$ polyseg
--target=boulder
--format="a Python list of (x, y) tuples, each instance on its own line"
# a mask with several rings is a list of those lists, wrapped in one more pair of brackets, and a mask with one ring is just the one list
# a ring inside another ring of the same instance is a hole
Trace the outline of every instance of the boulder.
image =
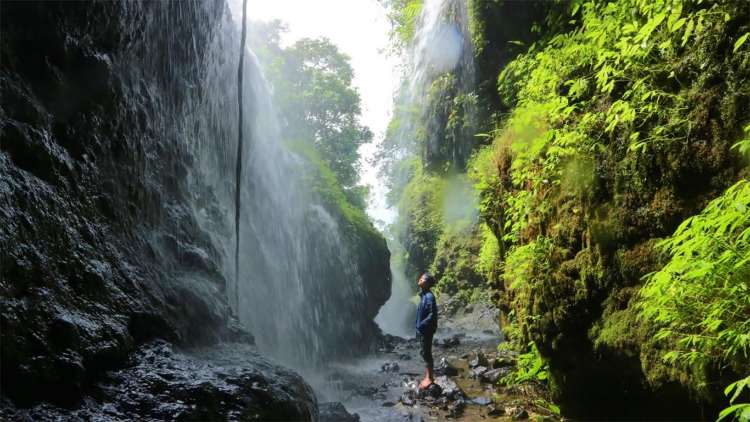
[(458, 369), (449, 363), (447, 359), (443, 357), (435, 368), (435, 373), (438, 375), (454, 376), (458, 375)]
[(43, 404), (24, 409), (7, 408), (3, 410), (2, 419), (7, 420), (238, 420), (308, 420), (318, 418), (318, 408), (315, 396), (309, 385), (297, 374), (272, 364), (261, 357), (248, 344), (230, 343), (212, 348), (192, 350), (188, 353), (176, 351), (170, 343), (160, 340), (148, 343), (138, 349), (128, 367), (108, 373), (96, 387), (96, 397), (86, 397), (81, 405), (73, 409)]
[(442, 342), (442, 346), (445, 348), (449, 348), (457, 346), (461, 343), (460, 341), (461, 335), (457, 334), (452, 336), (444, 338)]
[(381, 372), (392, 373), (396, 373), (400, 370), (399, 365), (397, 362), (393, 361), (394, 362), (388, 362), (384, 363), (381, 367)]
[(489, 405), (488, 407), (488, 411), (487, 415), (495, 417), (500, 416), (504, 416), (505, 414), (505, 409), (501, 407), (497, 407), (493, 405)]
[(524, 409), (520, 407), (515, 409), (515, 410), (512, 414), (512, 420), (524, 420), (529, 418), (528, 412)]
[(484, 366), (485, 367), (489, 365), (487, 358), (482, 351), (477, 351), (474, 356), (474, 357), (469, 360), (469, 365), (472, 369), (473, 368), (480, 366)]
[(471, 377), (477, 379), (481, 379), (481, 376), (488, 370), (486, 367), (482, 366), (478, 366), (471, 370)]
[(495, 384), (502, 378), (510, 372), (510, 368), (504, 367), (500, 368), (488, 370), (479, 376), (481, 381), (489, 383)]
[(446, 376), (438, 376), (435, 380), (435, 384), (439, 385), (442, 389), (442, 394), (450, 400), (456, 400), (460, 398), (464, 398), (465, 394), (458, 385), (458, 384)]
[(319, 422), (359, 422), (360, 420), (359, 415), (355, 413), (351, 414), (347, 411), (343, 404), (339, 402), (328, 402), (319, 404)]

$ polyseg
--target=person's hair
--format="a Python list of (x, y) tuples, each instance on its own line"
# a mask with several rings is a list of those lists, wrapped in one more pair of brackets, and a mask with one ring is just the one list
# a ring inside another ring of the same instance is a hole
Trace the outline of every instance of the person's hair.
[(436, 281), (435, 277), (428, 272), (425, 272), (420, 275), (420, 278), (425, 277), (426, 279), (426, 283), (427, 287), (432, 287), (435, 285)]

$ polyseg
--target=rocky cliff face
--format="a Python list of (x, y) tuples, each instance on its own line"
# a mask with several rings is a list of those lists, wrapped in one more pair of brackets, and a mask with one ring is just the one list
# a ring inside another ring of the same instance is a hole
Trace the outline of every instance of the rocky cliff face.
[[(43, 400), (68, 408), (78, 406), (108, 371), (136, 364), (133, 352), (151, 339), (161, 338), (182, 346), (210, 344), (220, 340), (252, 340), (245, 332), (231, 327), (220, 254), (209, 235), (200, 228), (190, 208), (187, 176), (194, 159), (173, 128), (184, 101), (199, 94), (205, 53), (217, 21), (227, 17), (223, 0), (200, 2), (2, 2), (2, 48), (0, 130), (0, 336), (2, 359), (2, 392), (16, 405), (26, 406)], [(256, 375), (234, 383), (247, 387), (260, 380), (272, 384), (285, 378), (299, 384), (279, 400), (298, 403), (281, 416), (310, 419), (316, 415), (315, 397), (302, 380), (282, 368), (270, 369), (258, 360), (237, 363)], [(251, 408), (259, 403), (251, 394), (242, 407)], [(266, 394), (280, 397), (272, 387)], [(159, 52), (170, 51), (169, 60)], [(179, 357), (160, 357), (179, 362)], [(122, 379), (114, 384), (127, 386)]]

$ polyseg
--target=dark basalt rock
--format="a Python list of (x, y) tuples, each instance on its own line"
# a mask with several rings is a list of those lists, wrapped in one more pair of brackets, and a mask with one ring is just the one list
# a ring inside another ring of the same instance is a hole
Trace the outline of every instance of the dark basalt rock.
[[(220, 341), (252, 342), (253, 336), (231, 319), (221, 269), (222, 252), (198, 223), (189, 200), (192, 190), (187, 177), (193, 158), (185, 142), (175, 141), (181, 106), (199, 94), (203, 59), (225, 9), (224, 0), (173, 2), (3, 1), (0, 34), (0, 251), (0, 373), (2, 420), (181, 419), (311, 419), (318, 413), (313, 394), (301, 378), (261, 359), (245, 345), (236, 348), (249, 354), (240, 357), (227, 351), (176, 353), (165, 343), (148, 343), (161, 338), (182, 347), (215, 344)], [(217, 208), (209, 197), (206, 208)]]
[(458, 369), (449, 363), (447, 359), (443, 357), (435, 368), (435, 373), (438, 375), (454, 376), (458, 375)]
[(355, 413), (351, 414), (347, 411), (343, 404), (339, 402), (329, 402), (319, 404), (319, 422), (359, 422), (360, 420), (359, 415)]
[(487, 415), (490, 416), (496, 417), (505, 415), (505, 409), (501, 407), (497, 407), (493, 405), (489, 405)]
[[(183, 25), (165, 31), (148, 26), (143, 18), (152, 13), (171, 14), (177, 4), (98, 2), (4, 2), (0, 41), (2, 54), (0, 128), (0, 341), (2, 393), (24, 406), (43, 399), (67, 408), (79, 405), (86, 389), (107, 370), (121, 368), (137, 345), (156, 337), (187, 344), (213, 341), (228, 337), (225, 327), (228, 314), (223, 292), (224, 278), (216, 271), (219, 255), (207, 234), (200, 230), (185, 201), (187, 154), (183, 144), (164, 142), (158, 129), (165, 114), (160, 107), (177, 106), (163, 81), (182, 78), (196, 80), (199, 57), (224, 7), (220, 0), (191, 2), (179, 6)], [(138, 45), (147, 41), (155, 48), (179, 47), (175, 33), (192, 40), (190, 51), (166, 71), (151, 69)], [(176, 254), (158, 245), (158, 239), (171, 237), (179, 247)], [(142, 101), (137, 92), (149, 90), (149, 101)], [(134, 65), (123, 71), (126, 56)], [(186, 269), (178, 275), (174, 268)]]
[(274, 365), (262, 358), (247, 344), (225, 344), (219, 347), (197, 349), (190, 352), (176, 352), (170, 344), (163, 341), (157, 341), (142, 346), (133, 357), (128, 367), (108, 373), (77, 410), (71, 410), (49, 405), (38, 405), (28, 409), (18, 409), (6, 402), (0, 415), (5, 420), (58, 420), (62, 419), (107, 420), (313, 420), (318, 416), (317, 402), (311, 388), (298, 375)]
[(504, 368), (499, 368), (486, 371), (479, 375), (481, 381), (489, 383), (495, 384), (503, 377), (512, 371), (507, 367), (502, 367)]
[(512, 420), (524, 420), (529, 418), (529, 414), (526, 410), (522, 408), (519, 408), (514, 411), (512, 416)]
[(488, 367), (489, 363), (487, 358), (482, 351), (477, 351), (474, 356), (469, 361), (469, 365), (471, 368), (475, 368), (479, 366)]
[(440, 386), (442, 394), (450, 400), (456, 400), (465, 398), (465, 394), (461, 389), (456, 382), (446, 376), (437, 376), (433, 385)]
[(482, 366), (477, 366), (470, 371), (471, 377), (476, 379), (480, 379), (483, 374), (489, 370), (486, 367)]

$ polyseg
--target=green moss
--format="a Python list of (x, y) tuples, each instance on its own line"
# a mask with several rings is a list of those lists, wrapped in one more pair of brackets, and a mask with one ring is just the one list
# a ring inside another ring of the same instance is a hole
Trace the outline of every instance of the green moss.
[(286, 141), (289, 148), (304, 158), (314, 171), (306, 173), (310, 179), (308, 181), (316, 194), (320, 196), (327, 211), (338, 218), (343, 225), (347, 234), (377, 239), (382, 239), (382, 235), (374, 227), (362, 207), (353, 205), (331, 169), (326, 164), (313, 147), (305, 142)]
[(399, 214), (402, 222), (397, 228), (397, 235), (406, 251), (407, 257), (407, 265), (406, 269), (408, 278), (413, 279), (428, 268), (434, 259), (436, 246), (442, 231), (442, 203), (444, 183), (441, 178), (424, 172), (420, 168), (406, 186), (399, 202)]
[[(731, 2), (706, 3), (627, 0), (619, 2), (581, 2), (574, 19), (582, 26), (550, 34), (500, 70), (497, 80), (500, 109), (510, 109), (489, 135), (493, 142), (475, 154), (467, 168), (480, 194), (481, 217), (496, 241), (482, 248), (482, 255), (505, 257), (501, 272), (483, 271), (489, 277), (498, 279), (506, 286), (502, 302), (517, 327), (519, 342), (533, 340), (554, 368), (555, 383), (563, 393), (576, 384), (568, 371), (581, 370), (586, 355), (609, 360), (609, 365), (640, 363), (628, 389), (641, 390), (641, 374), (655, 389), (676, 381), (694, 390), (719, 383), (719, 373), (702, 372), (691, 380), (686, 369), (661, 360), (653, 322), (638, 320), (633, 299), (643, 284), (643, 276), (663, 264), (662, 253), (654, 248), (657, 239), (671, 234), (683, 220), (697, 212), (742, 175), (741, 142), (732, 152), (750, 113), (750, 89), (745, 82), (750, 76), (750, 49), (728, 54), (728, 46), (741, 34), (750, 30), (750, 8), (733, 8)], [(605, 363), (585, 368), (600, 375), (586, 375), (587, 382), (607, 384)]]
[(443, 232), (437, 244), (435, 256), (430, 269), (439, 280), (436, 291), (454, 296), (460, 294), (461, 298), (466, 300), (475, 299), (479, 293), (474, 293), (473, 289), (483, 287), (484, 279), (477, 270), (479, 251), (481, 247), (481, 240), (476, 228), (462, 231), (453, 231), (447, 230)]

